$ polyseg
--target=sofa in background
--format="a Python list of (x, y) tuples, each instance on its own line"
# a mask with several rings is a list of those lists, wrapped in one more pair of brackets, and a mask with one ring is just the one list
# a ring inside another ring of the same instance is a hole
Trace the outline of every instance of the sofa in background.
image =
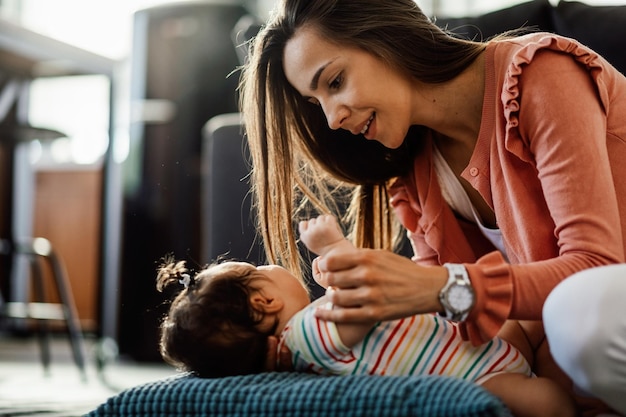
[(484, 40), (508, 30), (524, 28), (555, 33), (575, 39), (594, 50), (605, 58), (622, 73), (626, 75), (626, 0), (623, 6), (592, 6), (579, 1), (568, 1), (560, 0), (555, 6), (548, 0), (533, 0), (504, 9), (473, 17), (449, 18), (434, 17), (435, 23), (469, 39)]
[[(291, 373), (268, 373), (218, 379), (202, 379), (187, 375), (153, 382), (132, 388), (115, 395), (91, 413), (89, 417), (114, 416), (134, 417), (161, 416), (276, 416), (343, 416), (423, 416), (501, 416), (510, 415), (498, 400), (479, 387), (467, 382), (436, 376), (392, 377), (369, 376), (363, 377), (329, 377)], [(203, 180), (206, 194), (203, 201), (206, 256), (213, 259), (229, 251), (229, 256), (242, 259), (261, 256), (250, 210), (248, 179), (249, 167), (239, 115), (219, 115), (205, 126), (203, 152)], [(626, 72), (626, 6), (591, 6), (575, 1), (560, 1), (555, 7), (547, 0), (535, 0), (476, 17), (446, 19), (439, 17), (436, 23), (470, 39), (486, 39), (500, 32), (521, 27), (552, 32), (575, 38), (600, 53), (622, 72)]]

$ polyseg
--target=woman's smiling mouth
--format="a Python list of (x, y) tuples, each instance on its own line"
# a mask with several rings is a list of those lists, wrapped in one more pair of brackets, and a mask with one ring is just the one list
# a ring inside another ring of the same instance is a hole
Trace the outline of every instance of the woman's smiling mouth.
[(374, 118), (375, 114), (374, 112), (367, 121), (366, 123), (361, 130), (360, 133), (364, 135), (368, 130), (371, 122)]

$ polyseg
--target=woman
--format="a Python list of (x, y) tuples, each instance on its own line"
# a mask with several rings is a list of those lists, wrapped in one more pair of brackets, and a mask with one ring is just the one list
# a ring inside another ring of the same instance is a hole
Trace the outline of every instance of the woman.
[[(254, 164), (253, 181), (261, 228), (269, 261), (298, 270), (298, 253), (293, 220), (303, 209), (333, 210), (338, 187), (352, 191), (348, 215), (351, 239), (364, 250), (349, 254), (336, 251), (317, 261), (326, 284), (335, 287), (331, 299), (338, 308), (317, 313), (321, 319), (342, 322), (394, 319), (420, 313), (439, 312), (459, 322), (464, 336), (477, 345), (499, 334), (513, 334), (522, 328), (535, 355), (534, 372), (550, 376), (571, 390), (571, 384), (552, 361), (541, 323), (543, 304), (555, 285), (583, 269), (624, 262), (624, 238), (626, 234), (626, 143), (626, 79), (600, 56), (572, 40), (540, 32), (518, 37), (503, 36), (484, 43), (461, 40), (436, 27), (411, 0), (286, 0), (255, 40), (242, 79), (242, 108)], [(415, 254), (412, 261), (391, 252), (397, 218), (408, 232)], [(617, 380), (610, 380), (592, 392), (626, 414), (625, 402), (603, 392)], [(613, 338), (613, 328), (604, 328), (597, 338)], [(626, 363), (614, 359), (611, 366), (626, 368)]]

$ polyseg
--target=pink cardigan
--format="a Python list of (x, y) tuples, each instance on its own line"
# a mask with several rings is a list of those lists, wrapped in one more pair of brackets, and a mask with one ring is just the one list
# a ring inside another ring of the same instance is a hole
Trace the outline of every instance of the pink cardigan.
[(486, 49), (486, 79), (481, 127), (477, 143), (469, 164), (462, 174), (493, 208), (510, 264), (483, 237), (475, 226), (457, 218), (445, 202), (435, 176), (432, 160), (432, 142), (429, 138), (426, 150), (416, 158), (413, 173), (397, 180), (390, 188), (391, 202), (400, 220), (407, 229), (415, 251), (414, 261), (426, 264), (465, 263), (477, 293), (477, 305), (461, 328), (463, 335), (474, 343), (482, 343), (495, 335), (506, 319), (540, 320), (544, 300), (557, 283), (577, 271), (599, 265), (623, 262), (626, 232), (626, 78), (595, 53), (573, 40), (545, 33), (538, 33), (511, 39), (491, 42)]

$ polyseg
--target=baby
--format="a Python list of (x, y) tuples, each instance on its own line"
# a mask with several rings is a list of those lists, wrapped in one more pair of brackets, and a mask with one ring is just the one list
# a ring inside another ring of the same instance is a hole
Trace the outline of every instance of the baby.
[[(501, 398), (516, 416), (562, 416), (575, 415), (572, 400), (550, 379), (533, 377), (528, 361), (514, 345), (498, 337), (483, 345), (475, 346), (461, 338), (456, 324), (434, 314), (426, 314), (385, 322), (364, 324), (326, 322), (316, 318), (314, 313), (317, 308), (332, 308), (325, 296), (311, 303), (306, 288), (300, 280), (279, 265), (256, 266), (243, 262), (225, 262), (209, 266), (193, 277), (189, 275), (184, 263), (169, 260), (159, 270), (156, 287), (161, 290), (171, 283), (182, 283), (186, 288), (174, 299), (167, 317), (162, 321), (160, 347), (163, 358), (170, 364), (205, 377), (214, 377), (262, 372), (267, 358), (267, 340), (271, 335), (279, 338), (279, 349), (285, 346), (291, 351), (294, 370), (336, 375), (365, 374), (392, 375), (446, 375), (474, 381)], [(335, 218), (326, 214), (299, 224), (301, 239), (314, 254), (323, 255), (334, 249), (355, 250), (354, 246), (344, 237)]]

